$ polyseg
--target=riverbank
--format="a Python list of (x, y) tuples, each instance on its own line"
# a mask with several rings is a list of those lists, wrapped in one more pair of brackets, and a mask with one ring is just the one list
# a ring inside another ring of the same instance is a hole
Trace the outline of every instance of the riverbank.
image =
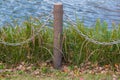
[[(9, 25), (0, 29), (0, 35), (1, 39), (0, 44), (0, 61), (3, 63), (12, 65), (14, 64), (18, 64), (22, 62), (29, 63), (38, 63), (43, 61), (51, 60), (51, 59), (53, 55), (53, 28), (45, 26), (46, 27), (42, 28), (41, 27), (43, 24), (43, 22), (41, 22), (37, 19), (36, 18), (32, 18), (30, 22), (28, 21), (24, 22), (22, 26), (17, 25), (14, 27), (12, 27)], [(65, 26), (63, 30), (63, 58), (64, 60), (63, 61), (64, 63), (76, 65), (80, 67), (83, 62), (83, 64), (89, 61), (93, 63), (96, 63), (102, 66), (107, 65), (111, 65), (113, 68), (114, 70), (115, 65), (116, 65), (120, 66), (120, 46), (119, 44), (109, 45), (105, 45), (95, 44), (85, 39), (85, 37), (80, 35), (78, 31), (70, 24), (72, 23), (66, 23), (69, 24)], [(93, 27), (89, 28), (84, 26), (83, 23), (78, 20), (76, 23), (77, 23), (77, 29), (90, 38), (100, 42), (104, 42), (108, 43), (112, 41), (116, 41), (120, 39), (120, 26), (116, 27), (113, 23), (113, 29), (111, 30), (109, 30), (106, 22), (102, 23), (98, 20), (96, 21), (96, 25)]]
[[(94, 44), (93, 42), (89, 42), (86, 38), (80, 35), (80, 32), (78, 32), (78, 30), (82, 32), (85, 35), (91, 39), (95, 40), (99, 42), (104, 42), (108, 43), (112, 41), (116, 41), (120, 39), (120, 35), (119, 30), (120, 32), (120, 27), (115, 27), (114, 23), (113, 25), (113, 29), (111, 30), (109, 30), (106, 22), (102, 23), (101, 24), (100, 20), (97, 20), (95, 26), (90, 28), (85, 27), (82, 22), (78, 21), (77, 24), (77, 31), (73, 26), (68, 23), (68, 26), (64, 27), (63, 32), (63, 51), (64, 61), (68, 63), (80, 65), (80, 63), (82, 63), (88, 61), (96, 62), (100, 64), (109, 64), (113, 65), (117, 63), (119, 63), (119, 51), (120, 45), (118, 44), (110, 45), (106, 45)], [(16, 64), (20, 62), (33, 62), (45, 61), (51, 59), (53, 55), (52, 53), (53, 47), (53, 28), (49, 27), (46, 26), (42, 28), (43, 23), (41, 22), (37, 19), (32, 18), (31, 22), (25, 21), (22, 26), (17, 25), (14, 27), (12, 27), (9, 25), (2, 28), (1, 27), (0, 34), (1, 38), (0, 47), (0, 61), (11, 64)]]
[[(56, 79), (64, 79), (68, 78), (68, 80), (72, 78), (73, 79), (79, 80), (79, 79), (83, 80), (85, 79), (90, 80), (94, 78), (95, 79), (113, 79), (115, 78), (117, 80), (119, 77), (120, 73), (120, 46), (119, 44), (109, 45), (105, 45), (103, 44), (101, 45), (97, 43), (95, 44), (86, 39), (85, 36), (80, 35), (80, 32), (85, 35), (90, 39), (92, 39), (100, 42), (104, 42), (108, 43), (112, 41), (119, 41), (120, 37), (120, 26), (116, 27), (115, 26), (117, 25), (113, 24), (113, 29), (111, 30), (108, 29), (108, 26), (106, 22), (101, 23), (98, 19), (95, 24), (97, 24), (94, 26), (89, 28), (84, 26), (83, 23), (78, 20), (76, 23), (76, 29), (72, 24), (68, 22), (66, 26), (64, 26), (63, 31), (63, 48), (62, 46), (63, 52), (63, 63), (62, 61), (63, 66), (61, 67), (63, 67), (61, 71), (58, 71), (54, 70), (52, 65), (51, 60), (53, 56), (53, 28), (51, 27), (46, 26), (42, 26), (43, 24), (44, 23), (35, 18), (31, 18), (31, 20), (27, 21), (24, 22), (22, 26), (15, 24), (17, 25), (13, 27), (10, 25), (5, 26), (0, 29), (0, 79), (4, 80), (5, 79), (10, 79), (14, 80), (15, 79), (19, 79), (17, 80), (24, 78), (29, 79), (29, 77), (34, 80), (39, 80), (39, 78), (48, 79), (54, 80), (53, 77)], [(50, 26), (53, 26), (52, 22)], [(43, 75), (47, 75), (47, 77), (45, 76)]]

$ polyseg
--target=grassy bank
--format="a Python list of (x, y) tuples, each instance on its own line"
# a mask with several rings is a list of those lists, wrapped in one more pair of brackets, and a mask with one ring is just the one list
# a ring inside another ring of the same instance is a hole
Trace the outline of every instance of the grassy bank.
[[(32, 41), (26, 43), (19, 46), (10, 46), (2, 44), (0, 44), (0, 61), (3, 63), (12, 64), (16, 64), (22, 62), (35, 63), (48, 60), (52, 58), (53, 40), (53, 29), (47, 26), (41, 29), (41, 30), (37, 36), (35, 36), (37, 32), (41, 27), (43, 23), (36, 19), (31, 18), (33, 19), (32, 20), (24, 22), (23, 25), (10, 26), (10, 25), (4, 27), (0, 29), (0, 36), (1, 42), (3, 42), (18, 43), (26, 40), (32, 37)], [(79, 65), (78, 66), (82, 63), (90, 61), (90, 62), (97, 63), (101, 65), (106, 65), (110, 64), (114, 66), (116, 64), (118, 65), (120, 62), (120, 44), (119, 44), (108, 46), (101, 45), (92, 43), (86, 40), (85, 39), (84, 37), (80, 36), (78, 32), (76, 31), (72, 25), (68, 23), (68, 26), (64, 27), (63, 32), (63, 54), (65, 62), (75, 65)], [(106, 22), (100, 23), (100, 20), (97, 20), (95, 26), (90, 28), (86, 27), (79, 21), (75, 22), (77, 23), (77, 28), (90, 38), (102, 42), (108, 42), (120, 39), (120, 26), (116, 27), (113, 23), (113, 28), (112, 30), (108, 30), (108, 27)]]

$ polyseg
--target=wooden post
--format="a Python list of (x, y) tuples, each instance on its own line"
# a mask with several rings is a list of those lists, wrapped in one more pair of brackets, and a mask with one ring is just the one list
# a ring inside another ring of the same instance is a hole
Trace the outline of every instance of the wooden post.
[(53, 11), (54, 17), (54, 45), (53, 43), (54, 47), (53, 52), (54, 53), (53, 58), (53, 64), (55, 69), (60, 69), (62, 65), (61, 66), (62, 58), (62, 52), (61, 54), (62, 50), (62, 34), (63, 20), (63, 7), (62, 3), (55, 3), (54, 6), (54, 13)]

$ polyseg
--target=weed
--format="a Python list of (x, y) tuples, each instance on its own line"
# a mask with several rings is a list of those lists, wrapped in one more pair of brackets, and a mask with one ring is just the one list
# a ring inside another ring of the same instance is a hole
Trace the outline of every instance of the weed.
[[(27, 62), (34, 63), (48, 60), (48, 59), (52, 58), (53, 54), (52, 55), (53, 49), (53, 29), (50, 27), (46, 26), (40, 30), (39, 34), (38, 31), (41, 27), (43, 23), (38, 20), (33, 18), (33, 19), (29, 21), (25, 21), (22, 26), (17, 25), (14, 27), (9, 26), (9, 25), (0, 29), (0, 40), (3, 42), (17, 43), (25, 41), (30, 38), (32, 37), (32, 41), (29, 42), (19, 46), (9, 46), (1, 44), (0, 45), (0, 61), (10, 64), (17, 64), (21, 62)], [(102, 65), (105, 64), (109, 64), (113, 65), (120, 62), (120, 46), (119, 44), (108, 46), (104, 46), (87, 41), (84, 37), (79, 35), (79, 34), (73, 26), (68, 23), (69, 26), (68, 27), (64, 27), (63, 34), (63, 54), (65, 61), (70, 63), (79, 65), (82, 63), (87, 61), (96, 62)], [(113, 41), (118, 40), (120, 39), (120, 26), (119, 24), (116, 28), (115, 24), (113, 24), (113, 29), (111, 30), (108, 29), (108, 26), (106, 22), (101, 23), (100, 20), (97, 20), (95, 26), (89, 28), (84, 26), (83, 23), (78, 20), (77, 21), (77, 27), (82, 33), (86, 35), (90, 38), (101, 42), (109, 42)], [(46, 68), (45, 70), (43, 68), (43, 72), (44, 71), (46, 72)], [(2, 68), (1, 64), (0, 67), (1, 68)], [(38, 33), (38, 35), (35, 34)]]

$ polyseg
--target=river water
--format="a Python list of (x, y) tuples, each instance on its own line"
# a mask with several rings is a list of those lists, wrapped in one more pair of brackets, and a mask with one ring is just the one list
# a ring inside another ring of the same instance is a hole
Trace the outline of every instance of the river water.
[[(96, 19), (100, 18), (101, 22), (102, 21), (106, 20), (104, 21), (108, 22), (109, 26), (110, 26), (112, 22), (116, 23), (117, 25), (120, 21), (120, 0), (61, 0), (64, 6), (64, 10), (67, 15), (73, 20), (75, 20), (75, 16), (76, 16), (81, 19), (85, 19), (84, 20), (85, 25), (90, 26), (94, 25), (96, 20)], [(14, 23), (12, 22), (16, 20), (20, 23), (27, 19), (31, 16), (35, 17), (39, 17), (41, 13), (44, 13), (49, 14), (52, 9), (53, 9), (53, 5), (54, 3), (60, 1), (58, 0), (0, 0), (0, 26), (1, 26), (7, 23)]]

